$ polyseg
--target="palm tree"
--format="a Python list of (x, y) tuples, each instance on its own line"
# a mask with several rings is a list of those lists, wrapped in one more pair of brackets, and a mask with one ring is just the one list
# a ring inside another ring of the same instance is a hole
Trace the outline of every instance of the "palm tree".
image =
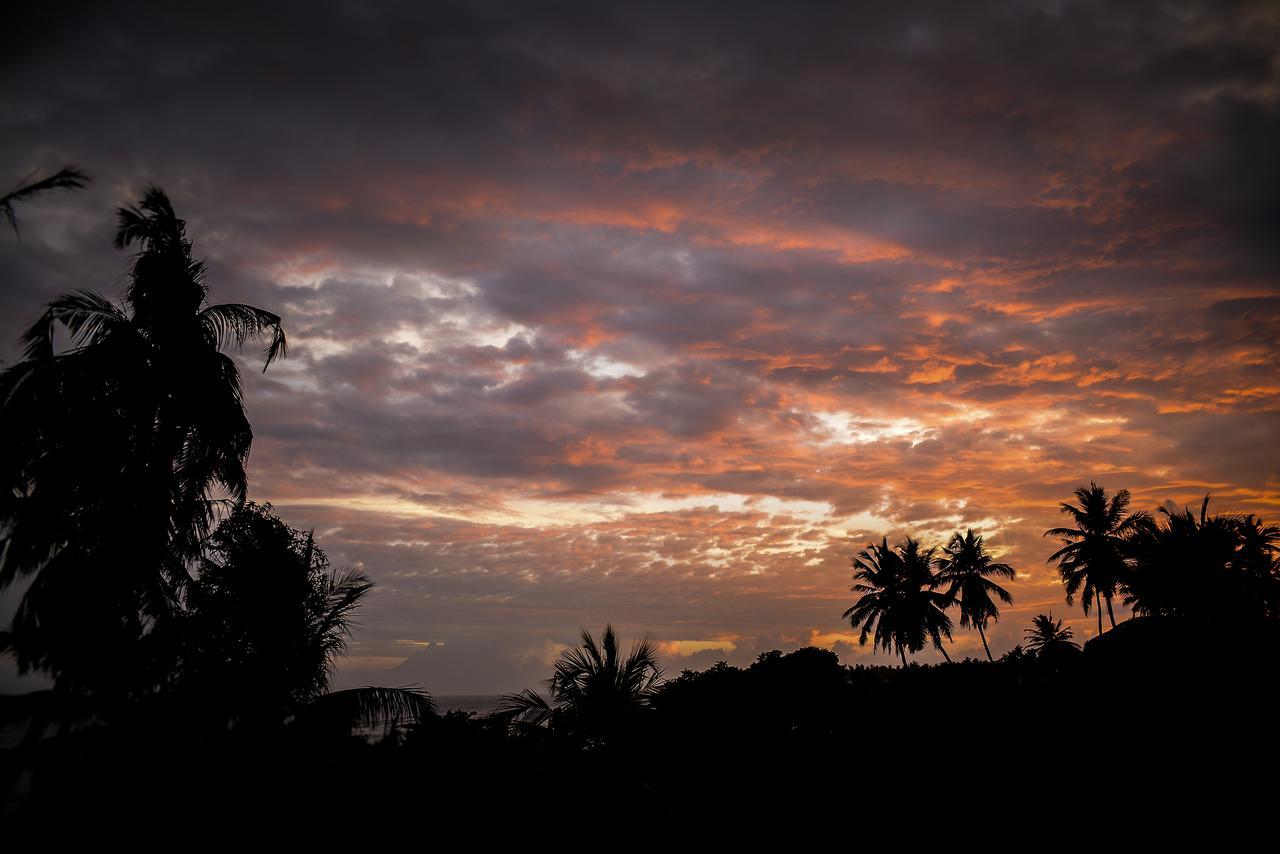
[(842, 618), (849, 620), (854, 629), (861, 628), (859, 644), (864, 647), (869, 637), (873, 639), (873, 650), (878, 648), (899, 653), (904, 668), (906, 666), (905, 651), (898, 623), (902, 617), (900, 602), (903, 597), (899, 591), (902, 580), (898, 556), (888, 545), (885, 537), (880, 545), (870, 544), (850, 561), (855, 571), (850, 589), (859, 595), (859, 599), (843, 613)]
[(1264, 619), (1280, 616), (1280, 525), (1264, 523), (1260, 518), (1250, 514), (1237, 518), (1238, 546), (1233, 563), (1243, 579), (1255, 615)]
[(1079, 505), (1062, 502), (1059, 510), (1073, 519), (1074, 527), (1051, 528), (1043, 535), (1057, 537), (1065, 545), (1047, 559), (1048, 563), (1058, 562), (1061, 578), (1065, 586), (1067, 605), (1073, 605), (1076, 594), (1080, 594), (1084, 612), (1087, 616), (1093, 606), (1097, 607), (1098, 633), (1102, 633), (1102, 602), (1105, 601), (1111, 626), (1116, 627), (1112, 603), (1125, 572), (1126, 538), (1136, 530), (1145, 514), (1125, 515), (1131, 497), (1127, 490), (1119, 490), (1109, 500), (1103, 487), (1091, 482), (1088, 487), (1080, 487), (1074, 492)]
[(951, 641), (952, 620), (945, 614), (950, 603), (946, 593), (939, 591), (940, 581), (933, 571), (936, 548), (923, 549), (918, 541), (908, 537), (898, 547), (905, 583), (902, 587), (908, 619), (904, 627), (908, 648), (915, 652), (920, 651), (928, 639), (949, 664), (951, 660), (942, 641), (942, 636)]
[(1079, 645), (1073, 641), (1073, 630), (1063, 627), (1062, 620), (1054, 621), (1051, 613), (1038, 615), (1033, 619), (1032, 627), (1025, 632), (1026, 647), (1043, 660), (1051, 660), (1064, 654), (1079, 650)]
[(662, 674), (657, 658), (657, 648), (647, 636), (639, 640), (625, 657), (621, 655), (613, 628), (607, 625), (600, 644), (584, 628), (580, 645), (566, 650), (558, 657), (553, 675), (546, 683), (550, 700), (530, 689), (504, 697), (497, 711), (516, 724), (534, 726), (557, 723), (589, 740), (605, 740), (617, 733), (621, 724), (638, 711), (648, 706)]
[[(209, 305), (203, 263), (191, 256), (191, 242), (164, 192), (150, 187), (138, 206), (120, 209), (116, 247), (139, 247), (122, 305), (87, 290), (57, 298), (25, 335), (24, 359), (0, 373), (0, 532), (0, 590), (25, 577), (31, 581), (0, 649), (15, 652), (20, 669), (44, 669), (70, 689), (149, 690), (166, 668), (138, 643), (145, 637), (168, 631), (220, 499), (243, 501), (246, 487), (244, 466), (253, 437), (243, 409), (238, 367), (222, 349), (266, 335), (266, 364), (285, 354), (286, 342), (278, 315), (243, 304)], [(65, 328), (71, 347), (59, 350), (57, 328)]]
[(889, 547), (885, 537), (880, 545), (872, 544), (850, 560), (855, 571), (850, 589), (859, 595), (859, 600), (842, 614), (855, 629), (861, 628), (859, 643), (864, 646), (869, 636), (873, 638), (873, 648), (897, 651), (905, 668), (907, 651), (919, 652), (929, 639), (949, 663), (950, 659), (942, 642), (942, 635), (951, 638), (951, 621), (945, 612), (949, 602), (946, 594), (936, 590), (940, 580), (931, 572), (935, 549), (922, 550), (918, 542), (909, 537), (893, 549)]
[(967, 628), (971, 626), (978, 630), (989, 661), (994, 661), (985, 636), (985, 627), (989, 621), (999, 620), (999, 609), (992, 596), (1007, 604), (1012, 604), (1013, 599), (1010, 593), (987, 576), (992, 576), (1013, 579), (1017, 573), (1009, 565), (995, 562), (985, 549), (982, 536), (969, 529), (963, 537), (956, 531), (942, 550), (942, 554), (937, 560), (939, 582), (948, 586), (947, 595), (951, 601), (958, 601), (960, 610), (960, 626)]
[(1203, 628), (1233, 624), (1255, 623), (1274, 613), (1280, 590), (1275, 558), (1280, 529), (1251, 515), (1208, 515), (1209, 495), (1205, 496), (1198, 515), (1185, 507), (1180, 513), (1162, 505), (1156, 518), (1147, 517), (1129, 537), (1134, 565), (1124, 583), (1125, 601), (1138, 614), (1146, 616), (1179, 616), (1196, 621)]
[(307, 535), (288, 526), (268, 506), (249, 502), (236, 508), (211, 536), (197, 577), (190, 583), (182, 623), (183, 652), (176, 695), (191, 702), (188, 716), (202, 716), (217, 726), (275, 727), (294, 715), (311, 726), (345, 727), (416, 720), (435, 712), (429, 696), (413, 689), (367, 688), (329, 692), (336, 661), (346, 650), (355, 611), (374, 584), (363, 572), (332, 570), (324, 551)]
[(19, 224), (13, 204), (54, 190), (63, 189), (82, 189), (90, 180), (87, 175), (80, 170), (72, 167), (65, 167), (52, 175), (36, 180), (34, 174), (30, 175), (9, 192), (0, 197), (0, 211), (13, 229), (15, 236), (20, 235)]

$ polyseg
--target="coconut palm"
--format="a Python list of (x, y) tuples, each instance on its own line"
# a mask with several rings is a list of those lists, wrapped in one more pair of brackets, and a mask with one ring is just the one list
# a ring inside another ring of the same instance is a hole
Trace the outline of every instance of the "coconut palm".
[(1102, 604), (1104, 600), (1112, 628), (1115, 624), (1112, 602), (1125, 573), (1126, 538), (1136, 530), (1145, 514), (1125, 514), (1131, 497), (1127, 490), (1119, 490), (1108, 500), (1104, 488), (1092, 482), (1088, 487), (1080, 487), (1074, 492), (1079, 504), (1060, 503), (1061, 512), (1071, 517), (1075, 527), (1060, 527), (1047, 530), (1043, 536), (1058, 537), (1064, 546), (1048, 558), (1049, 563), (1058, 562), (1060, 575), (1065, 587), (1067, 604), (1072, 605), (1079, 594), (1084, 613), (1088, 615), (1093, 607), (1097, 608), (1098, 634), (1102, 633)]
[(1063, 627), (1062, 620), (1054, 621), (1051, 613), (1038, 615), (1033, 619), (1032, 627), (1025, 632), (1026, 648), (1045, 661), (1079, 650), (1079, 646), (1073, 639), (1073, 630)]
[(937, 560), (938, 582), (948, 588), (946, 594), (950, 600), (959, 603), (961, 627), (977, 629), (989, 660), (994, 661), (985, 636), (985, 628), (988, 622), (999, 619), (999, 608), (993, 599), (998, 599), (1006, 604), (1012, 604), (1013, 598), (1009, 592), (992, 580), (989, 576), (1013, 579), (1016, 574), (1012, 566), (997, 562), (986, 552), (982, 537), (969, 528), (964, 537), (957, 531), (942, 549), (942, 553)]
[(616, 637), (611, 625), (607, 625), (599, 645), (589, 631), (583, 630), (580, 645), (565, 650), (556, 661), (553, 676), (546, 682), (549, 699), (530, 689), (504, 697), (497, 711), (517, 725), (536, 726), (556, 724), (589, 740), (604, 740), (616, 733), (623, 722), (648, 705), (663, 672), (657, 661), (657, 647), (647, 636), (636, 642), (625, 657), (620, 652)]
[(859, 595), (858, 600), (841, 617), (849, 620), (853, 628), (860, 629), (859, 644), (864, 647), (869, 637), (873, 642), (873, 650), (879, 648), (889, 652), (897, 651), (906, 667), (905, 651), (898, 624), (903, 615), (899, 604), (902, 598), (899, 589), (903, 579), (898, 564), (898, 556), (888, 545), (885, 537), (880, 545), (870, 544), (850, 561), (855, 571), (850, 589)]
[(0, 549), (0, 590), (25, 577), (29, 582), (10, 631), (0, 638), (0, 648), (14, 652), (21, 670), (44, 669), (69, 688), (110, 690), (149, 689), (168, 667), (152, 657), (172, 644), (158, 643), (148, 650), (144, 637), (161, 639), (170, 626), (219, 499), (243, 500), (245, 492), (245, 463), (253, 437), (243, 409), (238, 367), (223, 349), (265, 335), (267, 365), (285, 353), (285, 338), (278, 315), (243, 304), (209, 305), (203, 263), (191, 256), (192, 244), (164, 192), (151, 187), (138, 206), (120, 209), (116, 246), (139, 248), (121, 305), (88, 290), (58, 297), (24, 336), (24, 358), (0, 374)]
[(859, 643), (864, 646), (869, 637), (873, 638), (873, 647), (897, 652), (906, 667), (906, 652), (919, 652), (930, 639), (949, 663), (950, 659), (942, 642), (942, 637), (951, 638), (951, 621), (945, 612), (949, 601), (946, 594), (937, 590), (939, 581), (932, 571), (935, 549), (923, 550), (918, 542), (909, 537), (894, 548), (889, 547), (885, 537), (879, 545), (871, 544), (850, 561), (855, 571), (850, 589), (860, 597), (843, 615), (855, 629), (861, 628)]

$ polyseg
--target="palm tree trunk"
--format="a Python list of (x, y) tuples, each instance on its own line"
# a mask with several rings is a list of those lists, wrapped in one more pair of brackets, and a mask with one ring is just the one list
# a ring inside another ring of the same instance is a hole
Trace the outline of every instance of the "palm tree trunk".
[(942, 654), (947, 663), (952, 663), (952, 662), (947, 652), (940, 641), (937, 645), (938, 649)]
[(1097, 613), (1098, 629), (1098, 635), (1100, 636), (1103, 632), (1101, 602), (1101, 598), (1099, 592), (1095, 590), (1095, 608)]
[(1112, 629), (1116, 627), (1116, 622), (1114, 616), (1112, 605), (1112, 600), (1110, 596), (1106, 597), (1107, 611)]
[(982, 625), (980, 623), (977, 627), (986, 653), (988, 657), (989, 661), (994, 661), (985, 637)]
[(899, 651), (903, 668), (905, 669), (907, 665), (904, 648), (899, 646)]

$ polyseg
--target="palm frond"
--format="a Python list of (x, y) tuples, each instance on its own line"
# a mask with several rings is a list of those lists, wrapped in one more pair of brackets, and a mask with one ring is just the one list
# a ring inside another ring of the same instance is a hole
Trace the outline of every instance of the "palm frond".
[(299, 719), (309, 724), (350, 731), (381, 727), (385, 732), (397, 726), (416, 723), (436, 714), (436, 706), (430, 695), (418, 689), (410, 687), (395, 688), (370, 686), (327, 693), (320, 695), (299, 712)]
[(106, 334), (131, 330), (128, 318), (122, 309), (99, 294), (85, 290), (60, 296), (49, 303), (44, 314), (23, 334), (24, 358), (33, 360), (52, 356), (53, 327), (60, 323), (69, 331), (76, 346), (81, 347), (101, 341)]
[(266, 359), (263, 371), (276, 359), (287, 357), (288, 347), (280, 317), (274, 313), (248, 305), (235, 303), (208, 306), (199, 313), (200, 322), (218, 349), (229, 346), (241, 347), (248, 339), (260, 336), (269, 331), (272, 338), (265, 350)]
[(505, 695), (495, 708), (495, 715), (505, 719), (512, 725), (542, 726), (549, 722), (555, 710), (543, 696), (529, 689), (513, 694)]
[(0, 198), (0, 209), (16, 235), (20, 237), (19, 222), (13, 207), (15, 202), (25, 201), (41, 194), (60, 189), (81, 189), (89, 183), (90, 179), (85, 173), (75, 167), (65, 167), (52, 175), (42, 179), (34, 180), (34, 173), (27, 178), (11, 191)]
[(351, 613), (375, 584), (361, 571), (354, 568), (343, 571), (335, 571), (330, 578), (325, 608), (316, 636), (320, 638), (327, 652), (334, 656), (346, 650), (346, 641), (355, 625)]

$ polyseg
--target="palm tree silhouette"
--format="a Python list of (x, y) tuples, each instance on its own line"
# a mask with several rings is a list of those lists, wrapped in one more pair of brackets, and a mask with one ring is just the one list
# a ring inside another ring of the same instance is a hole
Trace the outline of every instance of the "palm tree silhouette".
[(999, 609), (992, 597), (996, 597), (1007, 605), (1014, 601), (1010, 593), (987, 576), (994, 576), (1012, 579), (1016, 573), (1010, 565), (995, 562), (985, 549), (982, 536), (976, 534), (971, 528), (963, 537), (956, 531), (942, 550), (942, 555), (937, 559), (939, 584), (948, 585), (947, 595), (951, 601), (958, 601), (960, 612), (960, 626), (967, 628), (971, 626), (978, 630), (989, 661), (993, 660), (984, 632), (987, 622), (999, 619)]
[(1125, 573), (1126, 538), (1136, 530), (1145, 514), (1125, 515), (1131, 497), (1127, 490), (1119, 490), (1109, 500), (1103, 487), (1092, 482), (1075, 490), (1078, 506), (1064, 502), (1059, 505), (1061, 512), (1071, 517), (1075, 527), (1059, 527), (1045, 531), (1044, 536), (1058, 537), (1064, 546), (1048, 558), (1049, 563), (1058, 562), (1060, 575), (1065, 587), (1067, 605), (1073, 605), (1076, 594), (1080, 594), (1084, 612), (1087, 616), (1093, 606), (1097, 607), (1098, 633), (1102, 633), (1102, 604), (1104, 600), (1112, 627), (1115, 623), (1112, 601)]
[(855, 571), (850, 589), (859, 595), (859, 600), (842, 614), (856, 630), (861, 627), (859, 643), (864, 646), (869, 636), (873, 638), (873, 647), (897, 651), (905, 668), (907, 651), (920, 652), (929, 639), (949, 663), (950, 659), (942, 642), (942, 636), (951, 639), (951, 621), (945, 612), (949, 602), (947, 595), (935, 589), (941, 581), (931, 572), (935, 549), (922, 550), (918, 542), (908, 537), (894, 548), (889, 547), (885, 537), (880, 545), (871, 544), (850, 560)]
[(1055, 658), (1064, 653), (1079, 650), (1079, 645), (1073, 641), (1073, 630), (1063, 627), (1062, 620), (1054, 621), (1051, 613), (1038, 615), (1033, 619), (1032, 627), (1025, 632), (1026, 647), (1040, 658), (1047, 660)]
[(1186, 507), (1180, 512), (1159, 506), (1157, 518), (1146, 517), (1129, 538), (1134, 564), (1124, 583), (1125, 601), (1140, 616), (1179, 616), (1191, 619), (1204, 628), (1259, 622), (1274, 614), (1280, 597), (1280, 580), (1276, 560), (1280, 528), (1265, 524), (1254, 515), (1208, 515), (1209, 496), (1204, 497), (1198, 516)]
[[(0, 447), (0, 590), (23, 577), (33, 577), (0, 648), (15, 652), (20, 669), (43, 668), (68, 687), (109, 689), (155, 685), (157, 664), (137, 652), (141, 637), (168, 630), (220, 498), (243, 501), (246, 486), (244, 465), (253, 438), (242, 404), (238, 367), (222, 349), (266, 335), (266, 364), (285, 354), (285, 338), (278, 315), (245, 304), (208, 305), (203, 263), (191, 256), (192, 245), (168, 198), (155, 187), (148, 189), (138, 207), (121, 208), (115, 245), (138, 248), (122, 305), (88, 291), (60, 296), (24, 335), (24, 358), (0, 374), (0, 417), (5, 429)], [(70, 349), (57, 349), (59, 326), (69, 335)]]
[(624, 721), (648, 705), (662, 674), (657, 658), (657, 648), (647, 636), (636, 642), (625, 657), (621, 655), (612, 625), (607, 625), (600, 644), (584, 628), (579, 646), (565, 650), (557, 660), (553, 675), (546, 683), (550, 700), (530, 689), (505, 697), (496, 711), (516, 724), (535, 726), (556, 722), (591, 740), (606, 740), (617, 731)]
[(271, 506), (248, 502), (235, 509), (210, 537), (200, 571), (189, 587), (184, 618), (183, 688), (191, 689), (205, 715), (220, 723), (274, 727), (293, 714), (311, 724), (368, 725), (396, 720), (418, 720), (434, 711), (429, 695), (411, 689), (365, 688), (333, 693), (329, 690), (337, 658), (346, 651), (356, 610), (374, 583), (358, 570), (331, 570), (327, 557), (311, 536), (291, 528), (275, 515)]
[(1253, 616), (1263, 619), (1273, 619), (1280, 615), (1280, 525), (1264, 523), (1260, 518), (1250, 514), (1237, 518), (1238, 545), (1234, 559), (1234, 564), (1243, 577), (1252, 606)]

